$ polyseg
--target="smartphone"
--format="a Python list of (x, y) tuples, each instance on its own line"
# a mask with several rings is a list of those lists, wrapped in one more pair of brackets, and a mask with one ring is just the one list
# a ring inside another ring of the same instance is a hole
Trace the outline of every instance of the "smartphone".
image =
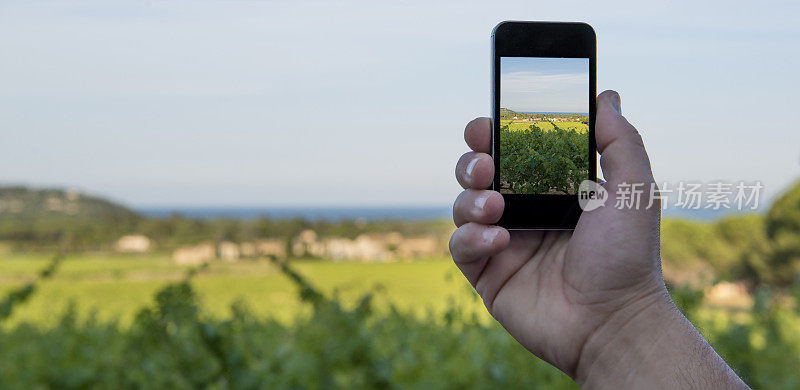
[(505, 202), (505, 210), (497, 225), (510, 229), (574, 229), (581, 214), (578, 198), (578, 188), (584, 180), (596, 181), (596, 148), (594, 135), (596, 106), (596, 37), (592, 27), (584, 23), (506, 21), (497, 25), (492, 32), (492, 151), (495, 167), (493, 189), (501, 193)]

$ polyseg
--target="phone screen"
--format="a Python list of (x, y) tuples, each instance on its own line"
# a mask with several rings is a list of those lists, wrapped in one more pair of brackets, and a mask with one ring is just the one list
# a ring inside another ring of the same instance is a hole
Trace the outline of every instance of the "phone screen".
[(500, 129), (499, 133), (500, 151), (500, 192), (506, 194), (577, 194), (580, 183), (589, 178), (589, 93), (589, 58), (500, 57)]

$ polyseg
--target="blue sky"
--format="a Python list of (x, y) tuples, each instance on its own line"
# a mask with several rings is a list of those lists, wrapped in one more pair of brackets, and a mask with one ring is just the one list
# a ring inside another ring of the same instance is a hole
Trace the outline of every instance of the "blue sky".
[(321, 2), (257, 1), (81, 1), (35, 2), (12, 0), (0, 4), (0, 182), (73, 187), (135, 205), (448, 205), (459, 192), (452, 166), (465, 148), (462, 132), (466, 121), (489, 113), (489, 46), (491, 29), (502, 19), (585, 21), (594, 26), (598, 39), (598, 90), (617, 89), (622, 95), (624, 113), (643, 135), (658, 180), (762, 180), (770, 197), (800, 176), (800, 134), (797, 117), (800, 59), (798, 2), (551, 2)]
[(559, 112), (588, 113), (589, 109), (588, 93), (589, 89), (589, 60), (580, 58), (538, 58), (516, 57), (502, 57), (500, 68), (501, 75), (500, 100), (501, 107), (523, 112)]

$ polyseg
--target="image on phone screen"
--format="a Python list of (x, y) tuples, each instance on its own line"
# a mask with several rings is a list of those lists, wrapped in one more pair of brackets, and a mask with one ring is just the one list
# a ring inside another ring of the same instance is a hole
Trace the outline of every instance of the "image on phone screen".
[(500, 57), (500, 192), (506, 194), (577, 194), (579, 184), (589, 176), (589, 58)]

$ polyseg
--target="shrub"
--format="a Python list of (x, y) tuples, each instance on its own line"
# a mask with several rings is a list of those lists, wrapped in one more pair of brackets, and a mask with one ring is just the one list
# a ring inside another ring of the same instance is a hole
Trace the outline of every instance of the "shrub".
[(501, 146), (500, 164), (501, 180), (509, 185), (513, 193), (534, 193), (541, 194), (553, 192), (576, 194), (580, 182), (588, 177), (588, 153), (589, 137), (588, 133), (562, 129), (553, 124), (554, 130), (545, 131), (534, 125), (524, 130), (509, 130), (508, 125), (501, 128), (500, 140)]

